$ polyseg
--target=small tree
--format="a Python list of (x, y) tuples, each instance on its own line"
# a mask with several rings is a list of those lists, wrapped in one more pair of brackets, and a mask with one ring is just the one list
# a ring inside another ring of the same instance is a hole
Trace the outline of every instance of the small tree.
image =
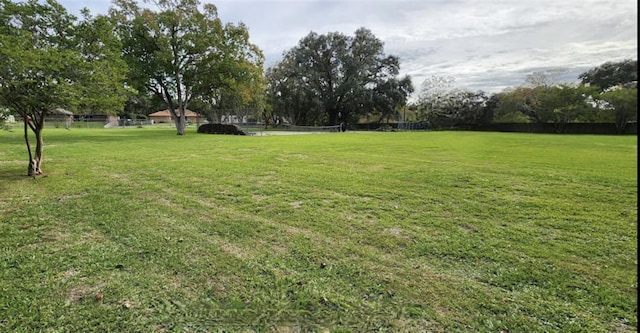
[[(125, 96), (122, 83), (126, 69), (125, 65), (119, 58), (119, 46), (113, 34), (113, 28), (104, 17), (91, 18), (85, 10), (85, 20), (79, 23), (56, 0), (49, 0), (44, 4), (34, 0), (21, 3), (14, 3), (8, 0), (0, 0), (0, 76), (0, 105), (4, 105), (21, 118), (24, 126), (24, 136), (29, 158), (27, 174), (31, 176), (41, 175), (44, 145), (42, 133), (47, 115), (57, 108), (66, 108), (70, 109), (91, 107), (109, 113), (121, 107)], [(35, 137), (35, 147), (33, 150), (29, 138), (29, 130)]]
[(637, 107), (637, 88), (632, 89), (624, 88), (619, 88), (601, 93), (599, 98), (607, 102), (604, 108), (604, 112), (608, 115), (607, 120), (614, 122), (618, 133), (622, 133), (630, 121), (637, 121), (637, 116), (638, 112)]
[(450, 127), (462, 122), (461, 112), (468, 107), (467, 103), (471, 102), (473, 93), (471, 93), (454, 85), (455, 79), (452, 77), (444, 77), (432, 76), (423, 81), (418, 97), (418, 116), (420, 120), (427, 121), (432, 127)]
[(567, 123), (573, 122), (583, 114), (587, 114), (595, 107), (589, 103), (590, 97), (596, 93), (596, 88), (582, 85), (575, 86), (565, 85), (559, 85), (548, 88), (543, 96), (540, 96), (540, 103), (539, 110), (545, 110), (543, 120), (555, 123), (556, 131), (560, 133), (564, 132)]
[(494, 122), (501, 123), (526, 123), (532, 121), (524, 112), (526, 97), (531, 89), (532, 88), (519, 87), (515, 88), (508, 88), (495, 95), (494, 99), (496, 102), (494, 113)]

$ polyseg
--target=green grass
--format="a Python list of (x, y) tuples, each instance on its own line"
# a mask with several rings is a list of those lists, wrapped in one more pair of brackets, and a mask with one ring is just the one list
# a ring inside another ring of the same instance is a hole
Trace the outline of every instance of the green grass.
[(423, 332), (637, 332), (637, 136), (543, 135), (508, 133), (440, 132), (402, 133), (352, 133), (287, 136), (225, 136), (196, 134), (192, 128), (186, 136), (177, 136), (171, 128), (92, 129), (45, 129), (45, 178), (26, 178), (26, 152), (19, 129), (0, 134), (0, 331), (35, 332), (253, 332)]

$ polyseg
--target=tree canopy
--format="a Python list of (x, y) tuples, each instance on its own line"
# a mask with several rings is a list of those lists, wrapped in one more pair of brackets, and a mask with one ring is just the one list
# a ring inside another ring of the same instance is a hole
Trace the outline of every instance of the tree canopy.
[(624, 85), (632, 85), (627, 88), (633, 88), (637, 87), (637, 79), (638, 73), (637, 60), (632, 60), (628, 59), (617, 62), (607, 62), (586, 72), (581, 74), (579, 78), (583, 84), (587, 84), (597, 86), (603, 91), (615, 86)]
[[(126, 64), (120, 60), (120, 44), (113, 34), (113, 27), (104, 16), (92, 17), (86, 11), (84, 19), (80, 21), (54, 0), (48, 0), (44, 3), (34, 0), (16, 3), (8, 0), (0, 0), (0, 104), (9, 108), (11, 112), (20, 116), (23, 120), (25, 139), (29, 156), (28, 175), (42, 175), (43, 145), (42, 132), (46, 115), (60, 107), (75, 110), (99, 109), (103, 113), (113, 113), (120, 109), (126, 97), (126, 89), (123, 83), (126, 72)], [(29, 129), (36, 137), (36, 148), (32, 151), (29, 140)]]
[(212, 4), (204, 4), (200, 11), (200, 2), (196, 0), (164, 0), (152, 1), (157, 6), (157, 10), (139, 7), (135, 0), (113, 0), (114, 6), (110, 12), (111, 16), (118, 25), (118, 33), (123, 42), (123, 55), (130, 68), (131, 83), (138, 89), (151, 92), (163, 100), (176, 122), (177, 134), (183, 135), (186, 122), (185, 111), (190, 103), (196, 100), (213, 106), (218, 105), (225, 99), (232, 97), (248, 103), (255, 99), (257, 89), (261, 87), (263, 56), (259, 48), (249, 42), (248, 28), (243, 24), (223, 24), (218, 15), (216, 7)]
[(634, 81), (618, 84), (603, 91), (598, 85), (557, 83), (555, 77), (564, 72), (560, 69), (550, 71), (530, 73), (526, 78), (526, 85), (506, 89), (499, 93), (487, 96), (481, 91), (473, 93), (454, 86), (454, 79), (450, 77), (430, 77), (424, 81), (414, 107), (418, 118), (432, 128), (447, 128), (463, 126), (467, 128), (480, 128), (491, 123), (520, 123), (525, 122), (541, 124), (553, 124), (556, 132), (563, 133), (568, 123), (593, 123), (597, 122), (615, 124), (616, 133), (623, 133), (628, 123), (637, 120), (637, 89)]
[(602, 93), (599, 98), (605, 102), (604, 108), (606, 116), (605, 121), (611, 122), (615, 123), (617, 131), (621, 133), (630, 121), (637, 121), (638, 110), (637, 101), (637, 88), (626, 88), (620, 87), (620, 88), (607, 91)]
[(279, 112), (278, 116), (298, 125), (333, 125), (356, 122), (364, 112), (377, 113), (384, 117), (397, 112), (398, 108), (405, 105), (407, 97), (413, 90), (409, 76), (399, 78), (400, 60), (395, 56), (384, 54), (383, 44), (369, 29), (359, 28), (352, 37), (336, 32), (323, 35), (312, 32), (300, 40), (297, 46), (285, 53), (282, 60), (267, 71), (267, 94), (274, 112)]
[(482, 124), (491, 122), (492, 110), (486, 107), (490, 98), (482, 91), (472, 92), (468, 90), (459, 88), (454, 85), (455, 79), (452, 77), (443, 77), (433, 76), (423, 80), (416, 104), (417, 110), (417, 116), (419, 120), (427, 122), (431, 127), (451, 127), (457, 124)]

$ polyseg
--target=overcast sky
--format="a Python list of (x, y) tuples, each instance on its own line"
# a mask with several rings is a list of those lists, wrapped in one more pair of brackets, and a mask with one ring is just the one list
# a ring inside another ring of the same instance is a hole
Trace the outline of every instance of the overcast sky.
[[(635, 0), (578, 0), (413, 0), (286, 0), (201, 0), (202, 3), (211, 2), (217, 6), (219, 16), (223, 22), (244, 23), (248, 26), (252, 42), (262, 49), (266, 57), (265, 68), (270, 67), (281, 59), (282, 53), (297, 45), (298, 41), (312, 31), (319, 33), (338, 32), (351, 36), (360, 26), (369, 29), (385, 43), (385, 53), (400, 57), (401, 74), (410, 75), (417, 91), (424, 79), (432, 76), (454, 77), (456, 86), (474, 91), (480, 90), (490, 93), (500, 92), (505, 88), (523, 85), (528, 73), (553, 69), (567, 71), (557, 81), (570, 83), (578, 81), (578, 75), (605, 62), (637, 58), (638, 5)], [(86, 7), (94, 14), (106, 14), (111, 4), (109, 0), (58, 0), (71, 12), (78, 15), (81, 8)]]

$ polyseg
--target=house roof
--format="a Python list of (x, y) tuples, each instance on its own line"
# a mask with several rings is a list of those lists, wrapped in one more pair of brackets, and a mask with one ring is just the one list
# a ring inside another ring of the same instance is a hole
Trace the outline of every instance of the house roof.
[[(169, 110), (167, 109), (168, 110), (164, 110), (149, 114), (149, 117), (171, 117), (171, 114)], [(185, 116), (188, 117), (195, 117), (200, 116), (200, 115), (190, 110), (185, 110)], [(180, 115), (180, 111), (176, 109), (176, 112), (178, 116)]]
[(53, 113), (61, 114), (66, 115), (72, 115), (74, 114), (70, 111), (61, 108), (57, 108), (53, 110)]

